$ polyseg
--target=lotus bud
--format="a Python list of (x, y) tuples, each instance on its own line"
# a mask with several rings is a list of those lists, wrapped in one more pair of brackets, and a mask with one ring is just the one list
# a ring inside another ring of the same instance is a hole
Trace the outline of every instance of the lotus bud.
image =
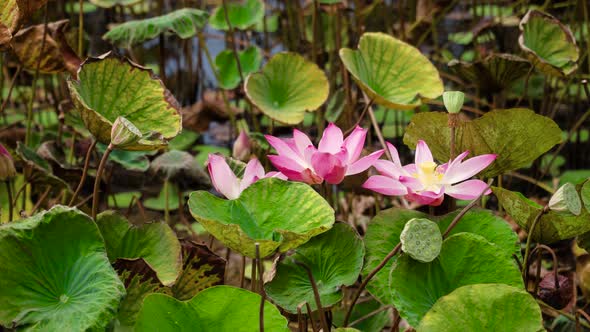
[(443, 99), (444, 105), (447, 111), (452, 114), (455, 114), (459, 113), (464, 103), (464, 93), (460, 91), (447, 91), (443, 93)]
[(413, 218), (407, 222), (400, 236), (400, 241), (402, 245), (402, 250), (415, 260), (426, 263), (434, 260), (439, 255), (442, 245), (442, 235), (437, 224), (430, 220), (423, 218)]
[(251, 151), (250, 146), (250, 140), (248, 135), (246, 131), (242, 130), (235, 141), (233, 146), (232, 157), (239, 160), (245, 161), (249, 160), (250, 155)]
[(548, 205), (550, 210), (553, 211), (564, 214), (572, 214), (577, 216), (581, 213), (582, 205), (581, 200), (575, 187), (572, 183), (566, 183), (557, 190), (551, 198)]
[(111, 132), (111, 144), (118, 148), (124, 148), (128, 146), (132, 145), (136, 143), (141, 139), (143, 135), (136, 126), (124, 117), (119, 116), (113, 124)]
[(16, 175), (16, 171), (14, 165), (12, 157), (2, 144), (0, 144), (0, 181), (4, 181), (8, 180)]

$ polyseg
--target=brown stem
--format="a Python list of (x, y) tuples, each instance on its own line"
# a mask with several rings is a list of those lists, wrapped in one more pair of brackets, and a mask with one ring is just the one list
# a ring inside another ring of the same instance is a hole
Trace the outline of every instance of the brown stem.
[(6, 116), (4, 112), (8, 102), (10, 99), (19, 74), (20, 74), (22, 67), (18, 66), (16, 71), (11, 81), (11, 83), (9, 87), (8, 92), (6, 99), (4, 99), (2, 104), (0, 108), (0, 112), (3, 116), (6, 123)]
[(83, 172), (79, 183), (68, 205), (71, 206), (73, 205), (83, 186), (85, 182), (87, 175), (89, 167), (90, 159), (93, 151), (98, 141), (94, 140), (87, 152), (85, 158)]
[(97, 170), (94, 186), (93, 194), (92, 213), (92, 218), (95, 219), (98, 211), (99, 197), (99, 191), (102, 174), (103, 174), (108, 158), (114, 147), (111, 142), (104, 153)]
[(349, 326), (353, 326), (369, 318), (374, 316), (379, 313), (384, 312), (382, 311), (388, 310), (392, 308), (392, 307), (388, 305), (379, 308), (357, 319), (349, 324)]
[(45, 200), (50, 192), (51, 188), (51, 186), (48, 186), (36, 203), (31, 212), (31, 216), (32, 215), (38, 210), (41, 205)]
[(320, 295), (314, 278), (311, 269), (307, 265), (303, 263), (298, 261), (294, 261), (297, 265), (301, 267), (306, 271), (313, 290), (315, 300), (318, 314), (320, 319), (320, 323), (323, 331), (330, 331), (329, 326), (326, 321), (326, 318), (322, 307)]
[(251, 266), (252, 267), (251, 272), (251, 291), (253, 292), (257, 292), (256, 273), (257, 275), (257, 264), (256, 259), (252, 259)]
[(478, 195), (478, 197), (473, 200), (459, 212), (459, 213), (452, 221), (447, 228), (443, 234), (443, 238), (446, 238), (451, 231), (458, 223), (461, 219), (470, 209), (474, 207), (484, 194), (488, 191), (490, 187), (493, 182), (493, 179), (490, 179), (487, 184), (488, 184), (486, 188)]
[(523, 259), (523, 266), (522, 275), (525, 279), (528, 269), (528, 263), (530, 247), (532, 239), (532, 234), (533, 234), (538, 223), (543, 215), (549, 211), (549, 210), (548, 206), (545, 206), (537, 215), (533, 221), (533, 222), (530, 229), (528, 230), (528, 234), (526, 243), (525, 248), (525, 255)]
[(315, 325), (313, 320), (312, 311), (310, 306), (309, 303), (305, 302), (306, 307), (308, 315), (310, 318), (312, 329), (313, 332), (317, 332), (317, 329)]

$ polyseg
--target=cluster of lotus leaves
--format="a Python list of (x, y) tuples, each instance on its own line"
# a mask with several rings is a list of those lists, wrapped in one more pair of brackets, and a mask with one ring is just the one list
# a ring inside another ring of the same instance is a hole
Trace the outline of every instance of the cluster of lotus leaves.
[(295, 248), (306, 242), (311, 238), (326, 231), (332, 227), (335, 219), (333, 210), (327, 202), (314, 190), (304, 183), (283, 181), (275, 178), (266, 178), (256, 182), (242, 192), (240, 197), (234, 200), (228, 200), (220, 198), (206, 191), (196, 191), (190, 195), (188, 204), (192, 215), (206, 230), (226, 246), (248, 257), (256, 257), (255, 244), (260, 243), (260, 256), (265, 257), (278, 250), (282, 252)]
[(421, 104), (423, 99), (434, 99), (440, 96), (444, 91), (442, 81), (436, 68), (418, 49), (402, 41), (383, 33), (364, 33), (360, 39), (358, 49), (354, 50), (346, 48), (340, 50), (341, 60), (356, 82), (368, 97), (376, 103), (388, 108), (406, 110), (415, 108)]
[(111, 129), (117, 117), (124, 117), (134, 125), (141, 132), (142, 136), (137, 142), (125, 147), (126, 150), (154, 150), (164, 146), (181, 131), (182, 127), (179, 105), (172, 94), (167, 90), (161, 80), (154, 76), (152, 72), (126, 59), (118, 58), (110, 52), (96, 58), (89, 58), (79, 67), (77, 79), (68, 79), (68, 85), (72, 99), (81, 118), (89, 132), (101, 143), (109, 144), (111, 140)]

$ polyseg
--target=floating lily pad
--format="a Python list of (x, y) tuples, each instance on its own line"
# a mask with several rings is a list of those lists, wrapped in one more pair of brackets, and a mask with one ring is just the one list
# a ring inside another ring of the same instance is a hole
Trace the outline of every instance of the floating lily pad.
[[(147, 296), (134, 329), (139, 332), (179, 332), (200, 331), (243, 332), (257, 331), (259, 327), (259, 310), (261, 298), (258, 294), (242, 289), (229, 286), (215, 286), (202, 291), (190, 300), (185, 302), (177, 300), (164, 294), (152, 294)], [(287, 319), (283, 317), (274, 305), (266, 301), (264, 307), (264, 326), (266, 331), (281, 331), (288, 332)]]
[(243, 1), (234, 1), (227, 3), (227, 7), (224, 9), (223, 5), (217, 6), (211, 15), (209, 22), (212, 27), (219, 30), (230, 30), (227, 24), (225, 9), (227, 10), (227, 15), (231, 24), (232, 28), (243, 30), (245, 30), (254, 25), (262, 21), (265, 11), (265, 6), (263, 1), (259, 0), (247, 0)]
[(200, 223), (214, 236), (228, 247), (249, 257), (255, 257), (255, 243), (260, 242), (260, 257), (266, 257), (278, 249), (281, 253), (294, 248), (306, 242), (312, 237), (324, 232), (331, 228), (335, 220), (333, 208), (314, 190), (308, 185), (298, 182), (289, 182), (274, 178), (266, 178), (256, 182), (242, 192), (240, 198), (233, 200), (221, 199), (206, 191), (196, 191), (191, 194), (189, 200), (189, 208), (194, 218)]
[(98, 141), (104, 144), (109, 144), (111, 139), (111, 130), (113, 123), (118, 116), (122, 116), (134, 124), (144, 136), (136, 143), (125, 150), (153, 150), (164, 146), (181, 131), (181, 120), (178, 103), (168, 90), (164, 87), (163, 83), (148, 70), (128, 60), (119, 59), (109, 52), (97, 58), (89, 58), (81, 66), (78, 72), (78, 80), (68, 79), (68, 85), (72, 99), (86, 127)]
[[(217, 55), (215, 59), (215, 65), (219, 72), (220, 80), (218, 83), (221, 88), (230, 90), (235, 88), (240, 84), (241, 80), (239, 69), (237, 65), (236, 58), (232, 50), (224, 50)], [(238, 51), (238, 55), (243, 76), (245, 76), (258, 70), (262, 61), (262, 54), (259, 48), (255, 46), (251, 46), (242, 51)]]
[(413, 260), (407, 255), (401, 255), (392, 267), (390, 274), (390, 287), (394, 305), (399, 311), (401, 316), (407, 320), (412, 326), (417, 326), (421, 319), (440, 298), (458, 288), (465, 285), (489, 283), (501, 283), (524, 289), (523, 283), (520, 272), (513, 258), (498, 250), (497, 246), (487, 241), (484, 237), (469, 233), (457, 233), (444, 241), (440, 255), (433, 261), (429, 263), (423, 263)]
[(519, 39), (519, 44), (522, 49), (537, 68), (547, 75), (562, 76), (566, 76), (574, 72), (577, 68), (577, 62), (579, 58), (579, 50), (576, 44), (575, 38), (570, 29), (554, 17), (538, 10), (530, 10), (523, 18), (519, 25), (521, 32)]
[(419, 332), (482, 331), (511, 331), (534, 332), (545, 331), (539, 306), (531, 295), (521, 289), (502, 284), (478, 284), (461, 287), (440, 299), (424, 317), (416, 329)]
[(193, 38), (201, 28), (205, 27), (208, 17), (207, 13), (198, 9), (190, 8), (183, 8), (164, 15), (141, 20), (128, 21), (113, 28), (103, 36), (104, 39), (123, 47), (129, 47), (154, 38), (166, 32), (170, 31), (177, 35), (181, 39)]
[[(428, 218), (437, 222), (441, 232), (444, 232), (458, 213), (458, 211), (439, 217), (433, 217), (418, 211), (393, 208), (384, 210), (377, 214), (369, 224), (365, 238), (366, 251), (365, 264), (362, 275), (366, 275), (375, 268), (400, 241), (400, 235), (406, 223), (413, 218)], [(519, 255), (520, 248), (517, 236), (505, 220), (494, 215), (492, 211), (475, 209), (467, 213), (453, 229), (450, 234), (465, 232), (476, 234), (484, 237), (490, 242), (497, 246), (497, 250), (503, 252), (506, 256)], [(390, 262), (372, 279), (367, 288), (372, 295), (384, 304), (393, 304), (391, 298), (389, 287), (389, 271), (398, 256), (394, 256)]]
[(105, 241), (109, 260), (113, 262), (118, 259), (133, 260), (142, 258), (156, 274), (161, 283), (165, 285), (170, 285), (174, 283), (181, 271), (182, 267), (180, 242), (179, 243), (174, 232), (165, 224), (160, 222), (156, 222), (142, 225), (138, 227), (131, 224), (122, 216), (113, 211), (105, 211), (97, 216), (97, 224)]
[[(479, 174), (484, 177), (494, 177), (509, 171), (529, 166), (530, 163), (557, 144), (561, 142), (561, 131), (555, 122), (548, 117), (537, 115), (534, 111), (526, 109), (508, 109), (504, 110), (495, 110), (487, 113), (481, 117), (471, 121), (460, 120), (456, 132), (456, 151), (470, 151), (470, 157), (485, 154), (497, 154), (497, 159), (488, 167)], [(439, 112), (428, 112), (416, 114), (406, 129), (404, 137), (404, 143), (413, 149), (419, 140), (424, 140), (430, 148), (434, 157), (443, 163), (449, 160), (450, 133), (447, 114)]]
[(363, 243), (358, 233), (347, 224), (337, 223), (328, 231), (315, 237), (308, 242), (295, 249), (294, 253), (277, 264), (273, 279), (265, 285), (266, 294), (275, 303), (289, 312), (296, 313), (299, 305), (307, 302), (313, 310), (317, 309), (312, 285), (309, 280), (307, 270), (296, 263), (305, 264), (311, 271), (319, 292), (322, 306), (328, 307), (333, 305), (342, 299), (342, 293), (340, 289), (342, 285), (348, 286), (355, 283), (363, 265), (364, 249)]
[(324, 73), (316, 64), (306, 61), (300, 54), (285, 52), (274, 55), (263, 68), (261, 72), (253, 73), (248, 76), (245, 83), (245, 90), (248, 97), (264, 114), (277, 121), (288, 124), (297, 124), (304, 120), (305, 111), (313, 111), (320, 107), (328, 98), (329, 90), (329, 83)]
[[(568, 215), (563, 214), (553, 211), (549, 211), (542, 216), (534, 230), (532, 235), (532, 239), (537, 242), (547, 244), (574, 237), (590, 231), (590, 212), (585, 209), (581, 209), (581, 213), (577, 216), (572, 214)], [(524, 196), (520, 193), (497, 187), (493, 187), (492, 190), (497, 197), (501, 205), (517, 224), (528, 232), (536, 216), (542, 211), (543, 207)]]
[(437, 224), (425, 218), (413, 218), (406, 223), (400, 235), (400, 241), (402, 244), (401, 250), (417, 261), (426, 263), (430, 262), (436, 258), (440, 252), (442, 244), (442, 234)]
[(457, 74), (462, 79), (475, 85), (484, 93), (496, 93), (508, 88), (517, 81), (526, 75), (530, 68), (531, 64), (526, 60), (520, 57), (510, 54), (493, 54), (483, 59), (473, 62), (467, 62), (456, 60), (451, 60), (448, 64), (449, 68)]
[(92, 219), (76, 209), (58, 206), (21, 221), (0, 226), (0, 301), (2, 305), (0, 312), (0, 324), (42, 331), (84, 331), (90, 329), (103, 330), (114, 315), (119, 302), (125, 292), (124, 287), (107, 259), (105, 248), (101, 235)]
[[(55, 22), (47, 23), (47, 33), (44, 32), (45, 28), (45, 24), (35, 25), (22, 30), (15, 34), (11, 43), (14, 51), (23, 67), (29, 71), (34, 72), (38, 69), (40, 73), (51, 74), (67, 71), (72, 74), (76, 73), (81, 61), (68, 44), (65, 34), (69, 25), (69, 20), (62, 20)], [(42, 54), (40, 46), (43, 42), (45, 36), (45, 44)]]
[(371, 100), (388, 108), (399, 109), (412, 109), (422, 104), (422, 99), (435, 99), (443, 93), (443, 85), (438, 72), (434, 65), (414, 47), (402, 41), (383, 33), (364, 33), (360, 40), (358, 50), (344, 48), (340, 50), (340, 57), (353, 78)]

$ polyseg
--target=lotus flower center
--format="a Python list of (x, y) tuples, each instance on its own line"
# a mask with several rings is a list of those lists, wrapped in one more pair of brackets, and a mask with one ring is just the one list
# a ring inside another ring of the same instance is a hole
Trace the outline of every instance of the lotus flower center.
[(441, 182), (443, 177), (442, 173), (437, 172), (437, 164), (433, 162), (423, 162), (418, 165), (418, 173), (412, 175), (416, 178), (421, 182), (425, 190), (437, 191), (440, 189), (439, 186)]

